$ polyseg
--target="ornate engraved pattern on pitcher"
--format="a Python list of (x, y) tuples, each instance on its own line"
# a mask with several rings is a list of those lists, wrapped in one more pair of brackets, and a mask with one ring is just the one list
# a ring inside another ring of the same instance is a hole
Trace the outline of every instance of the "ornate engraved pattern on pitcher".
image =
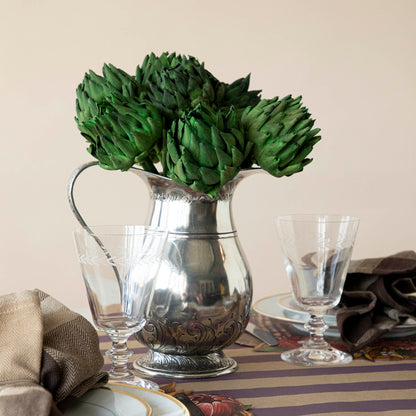
[(205, 355), (195, 356), (187, 356), (170, 354), (166, 354), (150, 350), (146, 355), (141, 358), (141, 364), (149, 369), (154, 368), (158, 369), (162, 368), (166, 369), (166, 372), (180, 372), (185, 368), (189, 371), (193, 371), (197, 374), (203, 375), (206, 372), (214, 369), (219, 372), (222, 369), (235, 366), (234, 360), (225, 356), (221, 351)]
[(150, 318), (141, 332), (136, 335), (139, 340), (150, 347), (154, 351), (170, 354), (188, 355), (199, 354), (204, 354), (220, 350), (230, 345), (241, 335), (248, 321), (248, 315), (247, 311), (249, 303), (247, 299), (240, 299), (240, 303), (234, 304), (232, 310), (228, 311), (223, 316), (200, 316), (205, 314), (196, 312), (191, 319), (183, 323), (157, 318)]

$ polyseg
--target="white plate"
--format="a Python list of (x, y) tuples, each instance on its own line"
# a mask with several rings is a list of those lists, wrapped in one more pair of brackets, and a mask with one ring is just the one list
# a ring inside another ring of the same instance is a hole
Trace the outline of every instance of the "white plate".
[[(255, 311), (263, 315), (292, 323), (303, 324), (309, 319), (309, 313), (300, 309), (295, 303), (290, 293), (286, 293), (284, 294), (276, 295), (264, 298), (256, 302), (253, 307)], [(336, 319), (334, 315), (325, 315), (324, 320), (329, 327), (336, 327)]]
[[(296, 328), (304, 332), (307, 332), (303, 327), (304, 323), (309, 319), (309, 313), (300, 309), (296, 304), (290, 293), (285, 293), (264, 298), (258, 301), (254, 304), (253, 309), (260, 314), (269, 317), (293, 323)], [(385, 337), (400, 337), (412, 335), (416, 334), (416, 323), (410, 321), (410, 323), (406, 323), (395, 327), (392, 331), (385, 335)], [(331, 336), (339, 336), (339, 332), (337, 328), (336, 317), (336, 311), (334, 309), (324, 316), (324, 319), (329, 328), (326, 332), (326, 335)]]
[(65, 416), (149, 416), (153, 415), (150, 405), (141, 398), (128, 392), (113, 388), (101, 387), (103, 388), (94, 389), (87, 392), (79, 398), (75, 399), (65, 411)]
[(180, 401), (169, 395), (152, 390), (134, 386), (118, 383), (109, 382), (108, 385), (109, 387), (129, 393), (143, 400), (149, 404), (152, 409), (152, 416), (190, 416), (188, 409)]

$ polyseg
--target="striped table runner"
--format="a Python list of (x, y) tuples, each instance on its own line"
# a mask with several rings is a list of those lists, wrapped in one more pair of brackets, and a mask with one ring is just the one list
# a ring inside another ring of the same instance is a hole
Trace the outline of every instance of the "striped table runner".
[[(214, 393), (229, 395), (248, 405), (252, 405), (251, 413), (256, 416), (334, 416), (373, 415), (377, 412), (384, 416), (416, 416), (416, 360), (386, 361), (382, 360), (374, 362), (358, 358), (346, 366), (310, 368), (292, 365), (281, 361), (279, 352), (255, 352), (253, 348), (234, 344), (223, 351), (238, 361), (239, 367), (235, 373), (210, 379), (190, 379), (154, 378), (153, 380), (162, 385), (177, 381), (177, 389), (191, 390), (195, 392)], [(137, 355), (147, 351), (133, 337), (128, 343)], [(111, 345), (109, 336), (100, 335), (101, 347), (103, 354)], [(109, 362), (106, 357), (105, 369), (109, 369)], [(132, 356), (133, 361), (138, 356)]]

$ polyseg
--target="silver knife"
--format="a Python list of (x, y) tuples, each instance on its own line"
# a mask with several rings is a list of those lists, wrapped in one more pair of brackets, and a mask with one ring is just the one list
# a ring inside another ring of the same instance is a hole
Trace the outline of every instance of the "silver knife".
[(251, 322), (249, 322), (246, 327), (246, 331), (257, 338), (266, 343), (270, 346), (276, 346), (278, 345), (278, 341), (276, 339), (271, 333), (260, 328), (258, 326)]

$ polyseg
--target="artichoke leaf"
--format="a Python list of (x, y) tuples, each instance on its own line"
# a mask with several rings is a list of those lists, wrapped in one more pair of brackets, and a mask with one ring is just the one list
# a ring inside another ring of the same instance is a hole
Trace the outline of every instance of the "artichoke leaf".
[(201, 179), (205, 185), (215, 185), (219, 183), (220, 181), (220, 175), (217, 170), (205, 167), (201, 167), (200, 169), (201, 175)]
[(121, 154), (109, 154), (108, 157), (110, 158), (111, 162), (111, 166), (113, 170), (118, 169), (122, 171), (126, 171), (131, 168), (134, 162), (134, 160), (126, 157)]
[(128, 140), (118, 137), (114, 137), (114, 141), (118, 148), (122, 151), (124, 155), (134, 158), (138, 151), (137, 146), (133, 143)]
[(201, 173), (199, 165), (196, 164), (193, 159), (191, 155), (185, 150), (184, 154), (182, 156), (183, 168), (186, 174), (186, 178), (187, 178), (186, 182), (197, 180), (201, 180), (202, 173)]
[(154, 144), (154, 140), (150, 134), (146, 132), (142, 131), (131, 131), (130, 133), (129, 131), (129, 136), (134, 142), (138, 151), (140, 152), (144, 152), (150, 149)]
[(193, 157), (197, 160), (199, 159), (200, 155), (200, 147), (198, 139), (196, 133), (197, 129), (193, 129), (189, 124), (182, 124), (183, 126), (182, 134), (181, 138), (181, 142), (185, 148), (189, 149)]
[(181, 183), (186, 185), (187, 183), (187, 178), (185, 170), (183, 164), (182, 160), (180, 159), (175, 165), (173, 169), (175, 174)]
[(292, 164), (288, 166), (281, 170), (280, 175), (283, 176), (290, 176), (303, 170), (304, 164), (300, 163), (296, 163), (298, 164)]
[(101, 136), (100, 138), (99, 136), (99, 141), (102, 146), (103, 149), (109, 156), (113, 154), (117, 154), (120, 152), (118, 148), (110, 141), (106, 139), (107, 138)]
[(238, 144), (238, 145), (240, 148), (244, 148), (246, 145), (247, 144), (245, 140), (244, 134), (239, 130), (235, 128), (231, 128), (230, 130), (234, 138)]
[(212, 168), (216, 166), (217, 166), (219, 158), (217, 157), (217, 153), (213, 147), (213, 146), (205, 142), (200, 142), (199, 145), (199, 156), (197, 160), (199, 161), (200, 166), (202, 166)]
[(244, 160), (244, 156), (242, 152), (236, 147), (234, 147), (231, 149), (232, 159), (232, 163), (231, 165), (235, 167), (239, 167), (243, 164)]
[(233, 160), (232, 155), (229, 154), (225, 152), (221, 149), (216, 149), (216, 153), (218, 162), (218, 166), (220, 170), (226, 169), (227, 166), (231, 166), (233, 162)]
[(305, 158), (310, 154), (313, 149), (313, 148), (314, 144), (310, 145), (299, 150), (301, 151), (295, 156), (291, 162), (292, 163), (296, 164), (299, 163), (304, 162)]
[(219, 130), (214, 125), (211, 129), (211, 142), (214, 148), (224, 150), (226, 149), (226, 146), (223, 140)]
[(220, 182), (221, 186), (222, 186), (231, 180), (236, 176), (239, 171), (240, 170), (230, 166), (222, 170), (221, 171), (221, 180)]
[(174, 139), (170, 137), (168, 137), (167, 144), (167, 150), (169, 155), (173, 162), (173, 164), (177, 164), (179, 161), (180, 157), (179, 152)]
[(133, 78), (128, 75), (128, 74), (121, 70), (116, 68), (111, 64), (107, 65), (108, 64), (104, 64), (102, 70), (104, 77), (112, 86), (118, 90), (122, 90), (123, 86), (123, 84), (127, 81), (125, 80), (130, 80)]

